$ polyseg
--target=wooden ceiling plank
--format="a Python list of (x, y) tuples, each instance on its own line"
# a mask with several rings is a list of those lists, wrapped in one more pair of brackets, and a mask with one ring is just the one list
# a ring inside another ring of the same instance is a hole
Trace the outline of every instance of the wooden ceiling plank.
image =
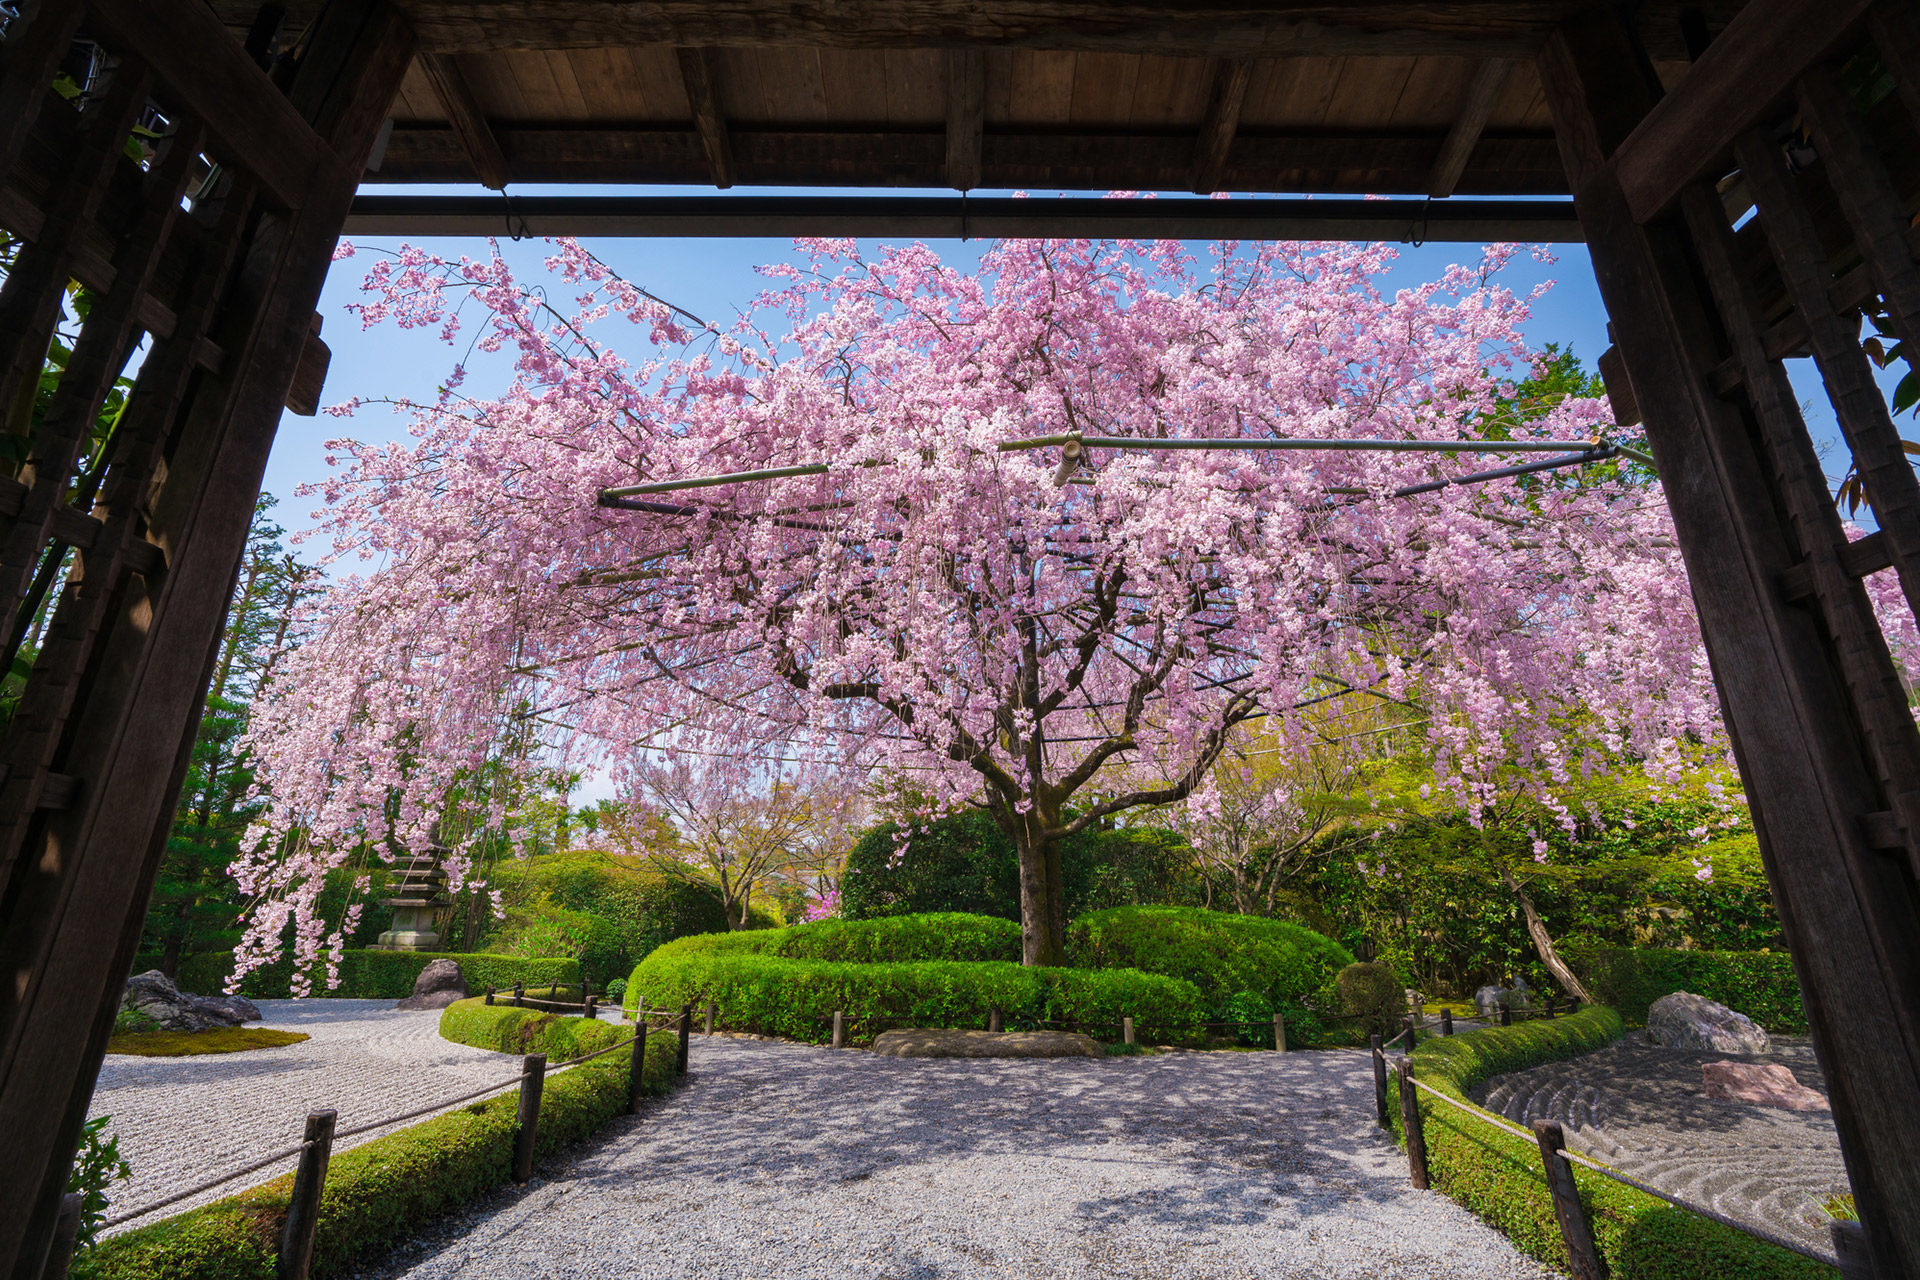
[(734, 169), (726, 124), (719, 111), (712, 54), (708, 48), (683, 48), (676, 49), (683, 82), (692, 111), (693, 121), (705, 151), (715, 187), (725, 189), (734, 185)]
[(1075, 55), (1070, 53), (1017, 50), (1013, 55), (1013, 76), (1011, 88), (1010, 121), (1022, 125), (1066, 125), (1070, 118)]
[(982, 140), (984, 129), (986, 82), (984, 51), (977, 49), (949, 50), (946, 56), (947, 84), (946, 163), (947, 186), (967, 192), (980, 184)]
[(1468, 87), (1465, 99), (1443, 143), (1427, 186), (1428, 194), (1435, 198), (1444, 198), (1451, 195), (1485, 129), (1495, 103), (1512, 69), (1512, 64), (1504, 60), (1487, 59), (1476, 69)]
[(509, 179), (509, 167), (503, 150), (453, 55), (421, 54), (416, 64), (431, 84), (459, 142), (481, 184), (494, 190), (504, 189)]
[(1210, 101), (1195, 144), (1192, 180), (1192, 190), (1199, 194), (1212, 194), (1218, 187), (1239, 123), (1242, 108), (1254, 66), (1253, 58), (1239, 58), (1218, 62), (1214, 68)]
[(1077, 54), (1069, 110), (1069, 124), (1076, 128), (1103, 128), (1124, 127), (1129, 119), (1139, 72), (1138, 54)]

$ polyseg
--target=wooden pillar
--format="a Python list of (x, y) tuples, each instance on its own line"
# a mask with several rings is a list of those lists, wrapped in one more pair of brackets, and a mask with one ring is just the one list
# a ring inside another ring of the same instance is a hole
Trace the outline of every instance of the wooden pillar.
[[(202, 202), (212, 217), (206, 327), (175, 328), (175, 340), (155, 345), (126, 413), (148, 415), (150, 455), (125, 460), (129, 482), (101, 493), (102, 532), (55, 614), (68, 642), (55, 661), (50, 643), (27, 686), (36, 712), (9, 725), (4, 746), (9, 785), (26, 780), (42, 800), (0, 812), (0, 851), (11, 868), (0, 896), (0, 1154), (10, 1190), (0, 1197), (0, 1278), (36, 1280), (51, 1241), (62, 1193), (167, 835), (266, 461), (337, 237), (367, 155), (413, 54), (411, 35), (397, 12), (378, 0), (346, 0), (329, 6), (312, 33), (288, 100), (251, 63), (214, 16), (194, 0), (91, 0), (82, 7), (89, 34), (146, 64), (157, 100), (206, 126), (233, 158), (225, 221), (219, 197)], [(203, 335), (221, 351), (217, 369), (194, 370), (190, 346)], [(47, 781), (59, 778), (60, 799), (48, 804)]]
[[(1857, 681), (1823, 614), (1793, 599), (1781, 580), (1820, 551), (1796, 539), (1781, 478), (1791, 459), (1770, 456), (1747, 389), (1716, 395), (1712, 374), (1729, 355), (1725, 327), (1703, 285), (1699, 247), (1675, 214), (1637, 221), (1612, 158), (1660, 95), (1659, 82), (1630, 31), (1612, 10), (1596, 10), (1571, 20), (1543, 51), (1541, 76), (1602, 294), (1663, 481), (1767, 870), (1830, 1089), (1834, 1116), (1877, 1277), (1920, 1275), (1920, 1107), (1920, 962), (1920, 905), (1903, 854), (1869, 848), (1862, 822), (1886, 816), (1920, 785), (1899, 762), (1906, 751), (1871, 753), (1863, 730)], [(1753, 9), (1782, 23), (1760, 46), (1792, 52), (1807, 11), (1772, 2)], [(1700, 120), (1697, 133), (1715, 137), (1725, 122)], [(1748, 95), (1757, 104), (1768, 96), (1756, 86)]]

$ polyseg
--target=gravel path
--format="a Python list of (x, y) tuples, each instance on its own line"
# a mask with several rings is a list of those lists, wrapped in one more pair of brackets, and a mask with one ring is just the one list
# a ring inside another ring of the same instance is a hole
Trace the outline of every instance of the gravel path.
[[(517, 1058), (447, 1042), (438, 1035), (439, 1011), (395, 1011), (391, 1000), (258, 1000), (264, 1026), (307, 1033), (312, 1039), (295, 1045), (229, 1054), (170, 1058), (108, 1055), (98, 1080), (89, 1115), (107, 1114), (134, 1176), (110, 1189), (111, 1214), (142, 1206), (300, 1140), (308, 1110), (337, 1109), (341, 1128), (408, 1110), (516, 1074)], [(294, 1167), (292, 1159), (168, 1209), (175, 1213), (265, 1181)], [(336, 1143), (337, 1151), (371, 1140), (390, 1128)]]
[(1700, 1066), (1713, 1061), (1773, 1062), (1788, 1066), (1802, 1084), (1824, 1093), (1825, 1083), (1808, 1040), (1775, 1036), (1768, 1055), (1748, 1055), (1677, 1050), (1653, 1045), (1637, 1032), (1596, 1053), (1488, 1080), (1484, 1105), (1522, 1123), (1549, 1117), (1562, 1123), (1573, 1146), (1667, 1192), (1710, 1206), (1728, 1217), (1769, 1227), (1824, 1251), (1832, 1249), (1822, 1202), (1847, 1191), (1848, 1182), (1830, 1112), (1803, 1112), (1705, 1097)]
[(1371, 1064), (1357, 1053), (1220, 1053), (1029, 1061), (927, 1061), (720, 1036), (695, 1038), (689, 1083), (521, 1188), (508, 1189), (438, 1224), (363, 1276), (511, 1280), (557, 1277), (934, 1280), (1010, 1276), (1031, 1280), (1119, 1276), (1239, 1277), (1545, 1279), (1549, 1274), (1445, 1196), (1410, 1189), (1403, 1155), (1372, 1122)]

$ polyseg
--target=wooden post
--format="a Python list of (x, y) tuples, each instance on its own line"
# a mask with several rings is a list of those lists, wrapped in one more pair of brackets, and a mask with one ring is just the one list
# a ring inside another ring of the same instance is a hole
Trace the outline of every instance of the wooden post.
[(587, 1020), (591, 1021), (597, 1019), (595, 997), (589, 996), (584, 1001), (582, 1016)]
[(1559, 1123), (1543, 1120), (1532, 1124), (1542, 1154), (1555, 1212), (1568, 1253), (1570, 1274), (1574, 1280), (1603, 1280), (1604, 1273), (1584, 1208), (1580, 1202), (1570, 1163), (1562, 1153), (1565, 1137)]
[(489, 1007), (493, 1006), (495, 1002), (495, 991), (493, 987), (489, 986), (485, 991), (484, 1000), (484, 1004)]
[(831, 1041), (831, 1048), (840, 1049), (844, 1047), (844, 1012), (837, 1010), (832, 1014)]
[(1409, 1053), (1417, 1047), (1418, 1034), (1417, 1021), (1414, 1016), (1409, 1016), (1404, 1022), (1404, 1033), (1405, 1049)]
[(998, 1007), (990, 1009), (988, 1030), (992, 1033), (1001, 1033), (1004, 1027), (1003, 1014)]
[(1423, 1119), (1418, 1104), (1418, 1091), (1413, 1082), (1413, 1068), (1409, 1057), (1402, 1056), (1396, 1064), (1401, 1112), (1405, 1134), (1411, 1184), (1417, 1189), (1428, 1189), (1430, 1185), (1426, 1145), (1424, 1139)]
[(1507, 1027), (1512, 1025), (1512, 1011), (1510, 1006), (1503, 1002), (1499, 1006), (1499, 1025), (1503, 1027)]
[(512, 1176), (514, 1181), (524, 1183), (531, 1177), (534, 1157), (539, 1107), (543, 1090), (546, 1059), (545, 1054), (530, 1054), (523, 1059), (523, 1075), (518, 1108), (518, 1122), (513, 1155)]
[(643, 1021), (638, 1025), (632, 1051), (627, 1089), (627, 1114), (631, 1115), (637, 1112), (644, 1087), (644, 1069), (647, 1029)]
[(83, 1211), (84, 1197), (79, 1193), (68, 1193), (63, 1196), (55, 1226), (51, 1249), (42, 1276), (42, 1280), (66, 1280), (74, 1251)]
[(524, 986), (522, 982), (516, 981), (513, 988), (513, 1003), (515, 1007), (524, 1007)]
[(1286, 1030), (1284, 1017), (1281, 1013), (1276, 1013), (1273, 1020), (1274, 1042), (1274, 1050), (1278, 1052), (1285, 1052), (1287, 1048)]
[(1377, 1033), (1369, 1035), (1375, 1085), (1377, 1118), (1379, 1128), (1390, 1128), (1390, 1114), (1388, 1108), (1387, 1075), (1386, 1063), (1382, 1047), (1382, 1037)]
[(690, 1003), (683, 1003), (680, 1016), (679, 1029), (679, 1041), (677, 1049), (676, 1072), (680, 1075), (685, 1075), (688, 1069), (690, 1041), (692, 1032), (692, 1007)]
[(1122, 1039), (1124, 1044), (1133, 1046), (1136, 1042), (1134, 1021), (1131, 1016), (1122, 1016)]
[(1550, 1020), (1555, 1017), (1555, 1005), (1556, 997), (1554, 993), (1550, 992), (1546, 995), (1545, 1004), (1545, 1016)]
[(1841, 1280), (1874, 1280), (1870, 1257), (1868, 1253), (1864, 1229), (1857, 1221), (1831, 1223), (1830, 1231)]
[(704, 1017), (704, 1034), (710, 1036), (714, 1033), (717, 1011), (717, 1003), (709, 999), (705, 1006)]
[(305, 1145), (299, 1156), (289, 1205), (281, 1236), (276, 1264), (276, 1280), (308, 1280), (313, 1244), (337, 1114), (331, 1109), (311, 1112), (307, 1116), (303, 1140)]
[(1452, 1013), (1450, 1008), (1443, 1008), (1440, 1016), (1441, 1028), (1440, 1035), (1450, 1037), (1454, 1034)]

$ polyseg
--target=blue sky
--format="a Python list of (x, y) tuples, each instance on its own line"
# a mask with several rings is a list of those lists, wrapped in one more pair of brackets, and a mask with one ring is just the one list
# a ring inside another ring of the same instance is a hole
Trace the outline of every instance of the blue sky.
[[(323, 402), (331, 404), (353, 397), (429, 397), (459, 356), (428, 330), (402, 331), (389, 324), (365, 332), (346, 306), (359, 299), (358, 284), (374, 260), (365, 255), (336, 263), (322, 296), (323, 332), (333, 354)], [(789, 241), (774, 239), (604, 239), (588, 241), (593, 251), (638, 285), (698, 315), (724, 323), (766, 286), (755, 267), (796, 257)], [(1536, 305), (1526, 335), (1536, 346), (1556, 342), (1573, 350), (1589, 368), (1607, 346), (1606, 319), (1583, 245), (1554, 246), (1555, 263), (1543, 264), (1518, 254), (1502, 278), (1516, 292), (1550, 280), (1555, 286)], [(296, 488), (326, 477), (324, 441), (346, 435), (370, 442), (404, 437), (407, 420), (373, 404), (352, 418), (283, 416), (266, 477), (266, 489), (282, 501), (275, 516), (290, 531), (308, 527), (315, 500), (295, 497)], [(1478, 246), (1469, 244), (1400, 245), (1401, 258), (1387, 278), (1389, 287), (1404, 287), (1432, 279), (1452, 263), (1477, 258)], [(1834, 437), (1831, 414), (1808, 361), (1796, 361), (1792, 372), (1817, 440)], [(469, 364), (468, 392), (484, 395), (504, 381), (504, 355), (490, 375), (482, 357)], [(534, 275), (547, 247), (535, 240), (505, 246), (510, 261), (526, 275)], [(443, 255), (484, 254), (484, 241), (476, 239), (418, 239), (420, 245)], [(928, 243), (950, 262), (976, 262), (983, 243), (938, 239)], [(411, 188), (415, 193), (478, 194), (479, 188)], [(397, 248), (398, 240), (361, 239), (356, 246)], [(580, 189), (529, 188), (515, 194), (579, 193)], [(671, 188), (653, 188), (650, 194), (682, 194)], [(618, 194), (622, 189), (601, 187), (595, 193)], [(1914, 434), (1904, 418), (1903, 433)]]

